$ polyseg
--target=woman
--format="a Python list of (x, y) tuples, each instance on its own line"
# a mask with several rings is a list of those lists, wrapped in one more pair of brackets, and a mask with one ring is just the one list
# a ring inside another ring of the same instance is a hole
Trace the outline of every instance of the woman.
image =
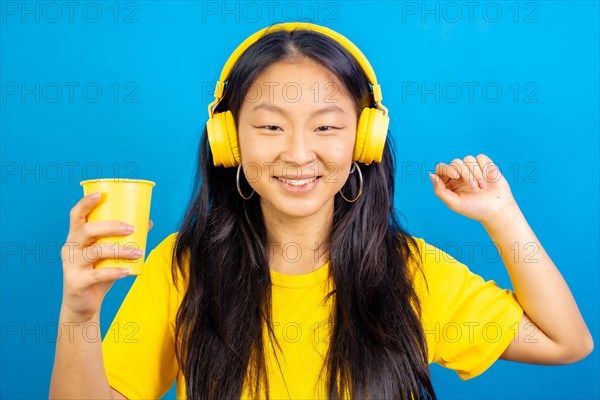
[[(435, 194), (452, 210), (482, 223), (502, 256), (514, 286), (514, 293), (483, 279), (446, 254), (403, 230), (394, 216), (394, 155), (387, 129), (387, 111), (381, 103), (381, 90), (367, 60), (347, 39), (323, 27), (306, 24), (281, 24), (257, 33), (243, 43), (226, 63), (201, 141), (196, 187), (180, 230), (166, 238), (151, 254), (115, 318), (113, 326), (131, 325), (134, 340), (107, 334), (102, 345), (75, 340), (71, 344), (59, 340), (49, 397), (159, 398), (177, 378), (177, 398), (308, 398), (405, 399), (435, 398), (427, 364), (437, 362), (456, 371), (463, 380), (480, 374), (499, 358), (537, 364), (561, 364), (579, 361), (592, 351), (593, 341), (567, 285), (529, 227), (498, 168), (484, 154), (437, 164), (435, 174), (430, 174)], [(126, 276), (114, 270), (93, 269), (94, 260), (81, 260), (82, 244), (73, 258), (63, 257), (65, 281), (60, 321), (98, 322), (101, 300), (115, 279)], [(117, 221), (85, 222), (96, 201), (88, 195), (73, 208), (68, 241), (89, 245), (98, 237), (127, 233)], [(513, 243), (534, 245), (538, 250), (535, 263), (511, 257)]]

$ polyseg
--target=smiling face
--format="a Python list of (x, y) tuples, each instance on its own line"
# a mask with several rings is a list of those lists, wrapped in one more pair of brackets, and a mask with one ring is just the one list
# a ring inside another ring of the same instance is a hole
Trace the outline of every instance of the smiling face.
[(260, 74), (250, 87), (238, 115), (239, 142), (242, 166), (247, 180), (254, 190), (260, 195), (261, 207), (284, 217), (306, 217), (324, 210), (332, 211), (334, 196), (343, 186), (348, 178), (351, 166), (356, 133), (357, 115), (355, 103), (339, 80), (326, 68), (306, 57), (298, 57), (272, 64)]

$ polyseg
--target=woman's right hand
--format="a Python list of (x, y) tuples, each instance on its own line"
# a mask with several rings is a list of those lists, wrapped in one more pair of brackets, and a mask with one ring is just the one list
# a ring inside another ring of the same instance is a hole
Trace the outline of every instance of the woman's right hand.
[[(89, 321), (98, 314), (105, 295), (115, 281), (128, 275), (123, 269), (111, 268), (94, 268), (94, 265), (102, 259), (136, 259), (142, 257), (143, 251), (136, 253), (129, 248), (111, 243), (96, 243), (99, 238), (109, 236), (123, 236), (131, 234), (133, 230), (127, 230), (128, 224), (120, 221), (99, 221), (87, 222), (87, 216), (98, 204), (100, 197), (95, 198), (91, 194), (83, 197), (70, 211), (70, 229), (66, 241), (61, 250), (61, 257), (63, 265), (63, 297), (61, 313), (67, 313), (71, 319), (76, 319), (80, 321)], [(153, 221), (149, 220), (148, 231), (152, 226)]]

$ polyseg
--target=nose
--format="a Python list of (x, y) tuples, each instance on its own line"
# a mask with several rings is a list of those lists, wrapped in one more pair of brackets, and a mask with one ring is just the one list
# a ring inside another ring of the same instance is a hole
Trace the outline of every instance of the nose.
[[(300, 167), (306, 166), (316, 160), (316, 155), (312, 135), (304, 129), (294, 129), (294, 131), (289, 134), (285, 142), (285, 146), (280, 155), (280, 159), (287, 164), (291, 164)], [(306, 173), (302, 170), (302, 174)]]

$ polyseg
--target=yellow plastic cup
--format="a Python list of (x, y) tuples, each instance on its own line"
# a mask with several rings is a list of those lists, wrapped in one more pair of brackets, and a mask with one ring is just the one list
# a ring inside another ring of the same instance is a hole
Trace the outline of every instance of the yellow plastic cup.
[[(146, 180), (136, 179), (109, 178), (88, 180), (80, 182), (85, 195), (100, 191), (101, 197), (97, 205), (88, 216), (87, 221), (97, 221), (114, 220), (121, 221), (135, 226), (135, 231), (131, 235), (101, 237), (95, 242), (112, 244), (111, 248), (114, 253), (113, 258), (101, 260), (95, 264), (95, 268), (126, 268), (131, 270), (130, 275), (137, 275), (141, 274), (144, 262), (150, 212), (152, 189), (156, 182)], [(140, 249), (144, 251), (144, 255), (137, 259), (120, 259), (116, 257), (124, 257), (123, 250), (119, 250), (119, 246), (126, 246), (125, 255), (135, 250)]]

